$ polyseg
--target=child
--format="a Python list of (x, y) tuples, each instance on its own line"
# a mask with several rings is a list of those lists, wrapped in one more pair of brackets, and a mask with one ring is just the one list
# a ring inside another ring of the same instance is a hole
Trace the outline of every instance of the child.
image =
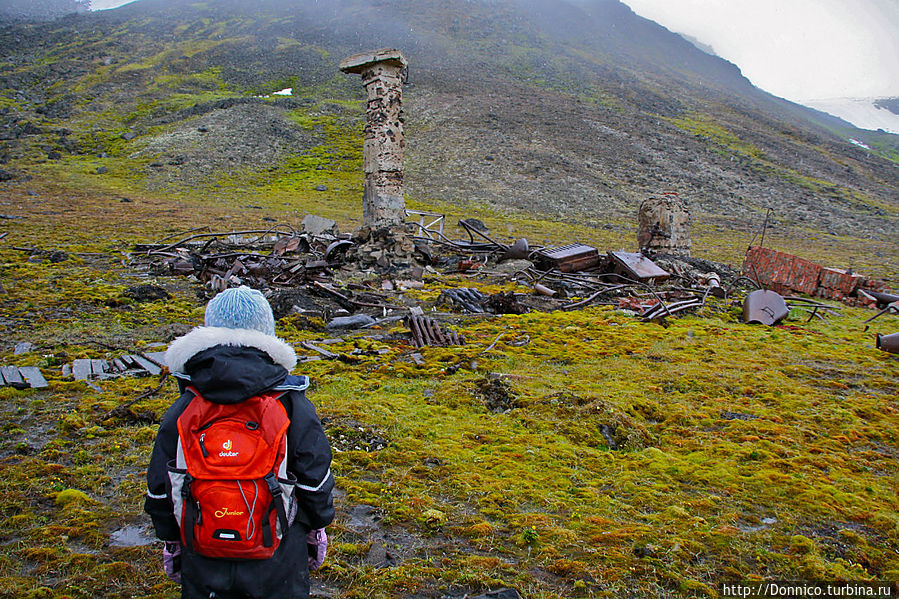
[[(276, 337), (273, 313), (263, 294), (244, 286), (224, 291), (210, 301), (205, 312), (205, 325), (174, 341), (166, 353), (166, 363), (179, 381), (180, 395), (161, 421), (147, 474), (148, 490), (144, 509), (151, 516), (158, 537), (165, 542), (164, 563), (168, 576), (182, 585), (182, 598), (308, 598), (310, 570), (322, 564), (327, 543), (324, 527), (333, 520), (331, 450), (313, 405), (303, 395), (309, 379), (288, 374), (298, 361), (292, 348)], [(254, 434), (272, 430), (271, 417), (286, 431), (286, 451), (283, 432), (271, 445), (253, 445), (253, 463), (268, 460), (265, 480), (204, 481), (197, 469), (227, 465), (246, 448), (242, 423)], [(253, 416), (248, 406), (266, 403), (265, 418)], [(199, 428), (190, 422), (204, 421)]]

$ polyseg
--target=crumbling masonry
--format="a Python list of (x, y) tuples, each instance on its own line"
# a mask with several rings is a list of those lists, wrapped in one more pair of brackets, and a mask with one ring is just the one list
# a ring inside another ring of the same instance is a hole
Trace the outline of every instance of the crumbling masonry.
[(403, 158), (405, 142), (403, 130), (402, 89), (407, 61), (400, 51), (393, 49), (383, 49), (376, 51), (351, 56), (341, 61), (339, 68), (346, 73), (360, 74), (368, 95), (364, 136), (364, 153), (363, 162), (365, 177), (363, 203), (363, 225), (373, 227), (402, 223), (405, 219), (405, 208), (403, 184)]
[(652, 197), (644, 201), (640, 206), (639, 213), (638, 243), (641, 250), (684, 256), (690, 256), (691, 245), (690, 228), (690, 215), (685, 205), (674, 192), (666, 192), (660, 197)]

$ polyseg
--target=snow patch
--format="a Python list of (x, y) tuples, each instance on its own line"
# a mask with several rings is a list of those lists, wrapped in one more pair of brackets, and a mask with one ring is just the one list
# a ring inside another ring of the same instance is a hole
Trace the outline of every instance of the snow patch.
[(282, 90), (274, 92), (270, 95), (277, 96), (288, 96), (292, 95), (292, 88), (287, 88)]
[(853, 144), (868, 150), (872, 149), (868, 146), (868, 145), (860, 141), (850, 138), (848, 141)]
[(809, 100), (804, 102), (805, 105), (841, 118), (861, 129), (875, 130), (880, 129), (890, 133), (899, 134), (899, 116), (884, 108), (880, 108), (874, 104), (877, 98), (830, 98), (832, 99)]

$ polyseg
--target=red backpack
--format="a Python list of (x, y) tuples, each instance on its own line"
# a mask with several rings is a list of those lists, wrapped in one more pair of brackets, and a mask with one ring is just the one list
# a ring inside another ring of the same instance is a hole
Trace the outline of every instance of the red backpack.
[(187, 387), (195, 396), (177, 420), (178, 436), (177, 458), (169, 466), (173, 502), (184, 545), (207, 557), (238, 559), (265, 559), (272, 556), (289, 526), (288, 516), (295, 507), (293, 495), (296, 478), (287, 472), (287, 430), (290, 423), (285, 409), (279, 399), (283, 393), (267, 393), (249, 398), (237, 404), (218, 404), (205, 400), (194, 387)]

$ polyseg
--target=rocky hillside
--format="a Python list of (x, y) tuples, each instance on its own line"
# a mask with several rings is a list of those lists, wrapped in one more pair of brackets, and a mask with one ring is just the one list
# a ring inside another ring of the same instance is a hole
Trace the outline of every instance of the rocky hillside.
[[(862, 238), (895, 239), (899, 214), (898, 136), (858, 130), (839, 120), (783, 101), (753, 87), (734, 65), (703, 52), (678, 35), (638, 16), (617, 0), (574, 3), (539, 0), (442, 1), (434, 0), (352, 0), (243, 3), (229, 0), (198, 3), (140, 0), (119, 9), (30, 25), (7, 25), (0, 36), (0, 97), (5, 177), (23, 177), (48, 161), (100, 173), (107, 182), (165, 192), (296, 187), (323, 170), (358, 187), (361, 85), (336, 71), (337, 61), (350, 53), (382, 46), (401, 47), (411, 62), (407, 91), (408, 195), (418, 201), (525, 211), (597, 226), (628, 226), (641, 199), (662, 190), (675, 190), (688, 199), (698, 220), (749, 229), (757, 226), (766, 207), (773, 207), (780, 228)], [(295, 94), (285, 99), (255, 98), (289, 87)]]

